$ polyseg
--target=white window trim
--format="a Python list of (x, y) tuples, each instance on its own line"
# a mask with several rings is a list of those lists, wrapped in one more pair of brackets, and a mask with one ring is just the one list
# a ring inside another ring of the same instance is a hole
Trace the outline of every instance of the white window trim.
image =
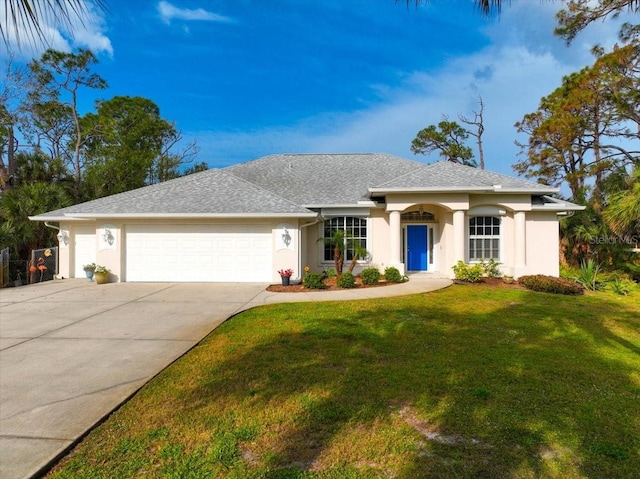
[(469, 233), (471, 219), (479, 217), (488, 217), (497, 218), (499, 221), (499, 226), (500, 230), (499, 235), (484, 236), (486, 235), (478, 236), (476, 234), (475, 238), (488, 238), (493, 239), (497, 238), (499, 241), (499, 258), (493, 260), (503, 263), (504, 247), (504, 237), (503, 239), (504, 232), (503, 217), (498, 215), (474, 214), (467, 217), (465, 234), (466, 250), (466, 255), (467, 263), (472, 264), (480, 263), (483, 261), (488, 261), (493, 258), (471, 259), (470, 254), (470, 244), (471, 236)]
[[(346, 223), (346, 218), (351, 217), (366, 220), (366, 245), (365, 247), (370, 253), (372, 241), (371, 228), (371, 220), (370, 216), (360, 215), (341, 214), (343, 215), (335, 215), (323, 218), (326, 220), (330, 220), (337, 217), (341, 217), (345, 218), (345, 225)], [(325, 245), (323, 241), (318, 241), (319, 247), (318, 252), (320, 265), (333, 265), (334, 263), (333, 259), (329, 260), (324, 260), (324, 249)], [(318, 234), (320, 239), (324, 239), (324, 221), (318, 224)], [(356, 264), (368, 264), (370, 261), (366, 259), (364, 260), (358, 260)], [(345, 266), (350, 261), (345, 258), (344, 262)]]

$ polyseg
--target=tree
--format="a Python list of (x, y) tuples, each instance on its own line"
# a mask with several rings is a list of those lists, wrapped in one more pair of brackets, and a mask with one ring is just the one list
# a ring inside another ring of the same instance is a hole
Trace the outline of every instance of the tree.
[(43, 22), (52, 20), (55, 26), (62, 26), (71, 31), (72, 18), (77, 18), (82, 22), (88, 16), (90, 3), (100, 9), (105, 9), (104, 0), (5, 0), (5, 18), (1, 19), (7, 23), (0, 22), (0, 35), (7, 46), (12, 32), (20, 46), (21, 44), (20, 32), (23, 26), (25, 29), (25, 33), (33, 44), (39, 43), (43, 44), (47, 43)]
[(85, 183), (85, 193), (90, 198), (100, 197), (133, 189), (179, 176), (178, 166), (184, 161), (184, 155), (195, 155), (198, 151), (193, 143), (180, 153), (172, 153), (171, 149), (183, 138), (174, 125), (161, 117), (159, 107), (149, 99), (137, 97), (116, 96), (110, 100), (97, 102), (97, 113), (89, 113), (81, 121), (84, 130), (96, 132), (84, 145), (86, 160)]
[(588, 180), (593, 179), (593, 190), (596, 201), (602, 204), (602, 182), (608, 173), (619, 167), (633, 163), (639, 151), (629, 151), (623, 147), (621, 141), (634, 135), (629, 128), (628, 122), (638, 107), (638, 94), (627, 86), (631, 80), (614, 67), (614, 54), (601, 56), (593, 66), (564, 77), (561, 86), (542, 100), (537, 111), (527, 115), (515, 125), (519, 132), (529, 134), (528, 143), (520, 144), (522, 153), (526, 153), (526, 158), (515, 164), (513, 169), (520, 174), (543, 179), (554, 186), (566, 181), (572, 192), (573, 200), (585, 200)]
[(477, 166), (473, 156), (472, 150), (468, 146), (464, 145), (464, 141), (469, 137), (469, 132), (454, 121), (448, 121), (446, 115), (438, 125), (431, 125), (424, 129), (418, 132), (416, 138), (412, 141), (411, 150), (414, 154), (429, 154), (435, 151), (440, 151), (440, 155), (449, 161), (470, 166)]
[[(83, 147), (90, 137), (92, 132), (86, 130), (81, 123), (81, 117), (78, 107), (78, 96), (81, 88), (105, 89), (107, 85), (105, 80), (95, 73), (90, 72), (92, 67), (98, 62), (91, 50), (81, 49), (76, 53), (67, 53), (49, 49), (42, 56), (40, 60), (30, 62), (29, 67), (34, 75), (36, 85), (30, 93), (30, 110), (34, 118), (41, 117), (43, 112), (52, 112), (53, 116), (45, 117), (50, 120), (56, 118), (64, 122), (71, 122), (71, 131), (65, 133), (63, 127), (63, 136), (68, 137), (70, 145), (70, 163), (72, 164), (75, 184), (74, 196), (79, 199), (81, 178), (83, 166), (81, 156)], [(64, 92), (67, 98), (60, 98)]]
[[(590, 24), (599, 20), (603, 20), (607, 18), (617, 18), (622, 12), (627, 11), (637, 13), (640, 9), (640, 1), (635, 0), (589, 0), (567, 0), (564, 7), (557, 14), (558, 27), (555, 30), (555, 34), (564, 38), (570, 44), (580, 32)], [(638, 32), (636, 28), (626, 25), (620, 33), (626, 32), (627, 38), (631, 38), (637, 36)]]
[(484, 110), (484, 104), (481, 96), (479, 99), (479, 112), (474, 112), (474, 119), (470, 120), (459, 113), (458, 117), (462, 122), (468, 125), (476, 127), (475, 132), (467, 129), (467, 133), (475, 137), (478, 145), (479, 162), (479, 166), (481, 170), (485, 169), (484, 153), (483, 150), (482, 136), (484, 132), (484, 120), (483, 116)]
[(15, 135), (15, 131), (22, 118), (20, 107), (29, 86), (29, 78), (28, 71), (24, 68), (15, 64), (13, 56), (9, 55), (4, 73), (4, 77), (0, 91), (0, 191), (10, 189), (13, 184), (13, 178), (16, 168), (15, 154), (18, 148), (18, 141)]
[(325, 244), (333, 247), (333, 252), (334, 266), (337, 274), (342, 274), (344, 262), (344, 255), (346, 247), (345, 234), (344, 230), (340, 229), (336, 229), (331, 232), (331, 236), (318, 239)]
[(634, 238), (636, 243), (640, 242), (640, 163), (638, 163), (631, 174), (627, 176), (626, 188), (611, 195), (608, 199), (608, 205), (603, 214), (605, 220), (616, 234), (621, 237), (627, 237)]

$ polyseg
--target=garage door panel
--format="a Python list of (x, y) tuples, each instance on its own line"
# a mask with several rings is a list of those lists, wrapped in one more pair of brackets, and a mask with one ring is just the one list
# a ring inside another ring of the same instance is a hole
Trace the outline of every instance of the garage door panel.
[(242, 226), (220, 225), (129, 225), (126, 229), (127, 281), (152, 281), (255, 282), (268, 282), (271, 278), (271, 229), (264, 225)]
[(96, 232), (95, 227), (91, 226), (92, 227), (76, 227), (74, 238), (75, 242), (74, 247), (75, 252), (74, 255), (74, 277), (79, 278), (86, 277), (83, 268), (84, 265), (96, 262)]

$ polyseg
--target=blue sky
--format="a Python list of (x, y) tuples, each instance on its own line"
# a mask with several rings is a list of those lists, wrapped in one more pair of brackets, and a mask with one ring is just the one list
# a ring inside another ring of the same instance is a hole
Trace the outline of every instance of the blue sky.
[[(472, 118), (480, 95), (485, 103), (484, 149), (487, 169), (509, 174), (519, 152), (513, 141), (519, 139), (512, 124), (536, 109), (540, 98), (557, 88), (563, 76), (592, 62), (589, 51), (594, 44), (613, 45), (618, 30), (612, 22), (599, 23), (584, 31), (569, 48), (553, 34), (554, 16), (562, 3), (525, 0), (506, 2), (499, 17), (485, 18), (475, 10), (472, 0), (434, 0), (418, 7), (393, 0), (107, 0), (108, 12), (93, 12), (73, 37), (59, 27), (48, 28), (51, 47), (68, 51), (78, 47), (91, 48), (100, 60), (96, 70), (109, 84), (107, 91), (83, 92), (83, 109), (90, 110), (95, 99), (124, 95), (148, 97), (160, 107), (162, 117), (174, 122), (187, 141), (196, 140), (201, 150), (197, 160), (207, 162), (213, 169), (275, 153), (333, 153), (384, 152), (429, 163), (439, 160), (438, 155), (414, 156), (409, 147), (418, 130), (440, 121), (444, 114), (455, 120), (459, 114)], [(24, 46), (18, 57), (25, 62), (43, 51)], [(7, 52), (3, 44), (0, 56), (5, 61)]]

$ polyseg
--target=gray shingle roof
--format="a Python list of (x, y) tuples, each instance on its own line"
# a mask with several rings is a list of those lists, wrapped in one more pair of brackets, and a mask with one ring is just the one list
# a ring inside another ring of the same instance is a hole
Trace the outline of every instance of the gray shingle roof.
[(312, 214), (312, 212), (251, 183), (218, 169), (212, 169), (173, 180), (102, 198), (39, 215), (40, 218), (80, 215), (170, 215), (174, 214), (209, 215), (295, 215), (304, 216)]
[(207, 216), (312, 216), (316, 214), (306, 208), (323, 206), (354, 205), (378, 192), (405, 190), (437, 191), (495, 189), (495, 185), (501, 185), (502, 191), (530, 192), (536, 194), (555, 192), (554, 188), (507, 176), (447, 162), (428, 165), (386, 154), (304, 154), (298, 155), (283, 154), (268, 156), (222, 169), (209, 170), (184, 177), (91, 201), (39, 215), (33, 219), (48, 220), (67, 217), (113, 217), (202, 215)]
[(441, 161), (437, 163), (416, 168), (403, 175), (399, 175), (388, 181), (370, 185), (372, 191), (380, 191), (402, 189), (407, 189), (432, 191), (458, 189), (462, 191), (486, 188), (493, 189), (495, 185), (500, 185), (502, 190), (524, 190), (528, 192), (552, 192), (558, 189), (544, 185), (492, 172), (447, 161)]
[(387, 154), (280, 154), (267, 156), (256, 160), (228, 167), (226, 171), (271, 191), (298, 204), (308, 206), (320, 206), (354, 204), (368, 197), (368, 188), (373, 185), (382, 183), (414, 170), (423, 164)]

